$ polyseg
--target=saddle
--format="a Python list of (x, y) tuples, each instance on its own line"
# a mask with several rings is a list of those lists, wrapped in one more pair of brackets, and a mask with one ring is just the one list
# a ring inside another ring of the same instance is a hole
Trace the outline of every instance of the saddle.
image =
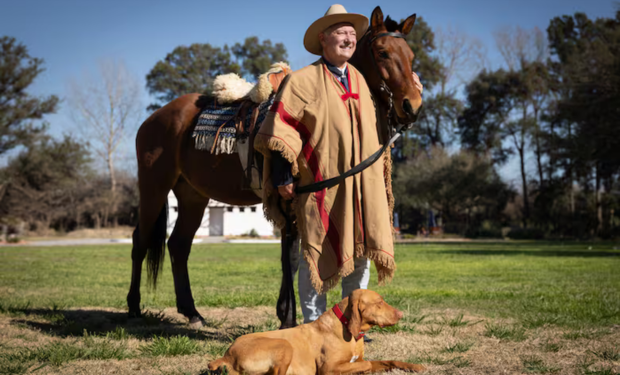
[(281, 84), (291, 71), (290, 67), (284, 63), (277, 63), (272, 65), (269, 71), (260, 76), (256, 85), (252, 85), (234, 73), (219, 76), (215, 79), (212, 93), (215, 101), (202, 110), (193, 133), (196, 149), (208, 151), (214, 154), (238, 152), (244, 171), (244, 188), (251, 189), (260, 196), (263, 159), (261, 153), (255, 153), (253, 145), (255, 136), (260, 126), (273, 102)]
[[(259, 105), (252, 100), (245, 100), (241, 106), (238, 117), (239, 122), (236, 126), (238, 130), (246, 128), (242, 120), (248, 118), (247, 114), (251, 112), (250, 121), (248, 128), (248, 138), (239, 137), (238, 140), (237, 148), (244, 171), (244, 188), (253, 190), (259, 197), (262, 189), (263, 154), (254, 152), (254, 139), (259, 129), (262, 122), (258, 123), (259, 111)], [(272, 73), (267, 75), (271, 90), (270, 98), (273, 100), (286, 76), (290, 73), (290, 69)]]

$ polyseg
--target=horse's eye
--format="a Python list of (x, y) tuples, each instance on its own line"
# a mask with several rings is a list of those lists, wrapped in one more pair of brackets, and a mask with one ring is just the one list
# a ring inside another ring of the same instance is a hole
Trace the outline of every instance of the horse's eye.
[(388, 53), (385, 51), (380, 51), (379, 54), (380, 57), (384, 59), (388, 59), (389, 57)]

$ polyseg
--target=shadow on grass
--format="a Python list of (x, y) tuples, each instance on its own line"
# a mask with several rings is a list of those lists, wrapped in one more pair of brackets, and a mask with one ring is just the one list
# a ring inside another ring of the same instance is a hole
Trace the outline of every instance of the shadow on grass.
[(527, 256), (550, 257), (583, 257), (587, 258), (592, 257), (620, 257), (620, 252), (615, 251), (599, 251), (593, 250), (593, 251), (549, 250), (533, 250), (529, 251), (508, 249), (504, 250), (478, 250), (465, 249), (461, 250), (442, 250), (434, 251), (434, 253), (461, 255), (469, 255), (492, 256), (500, 255), (503, 256), (520, 256), (524, 255)]
[[(58, 337), (83, 337), (86, 331), (88, 335), (105, 336), (116, 336), (121, 328), (124, 335), (138, 339), (151, 339), (157, 336), (165, 336), (169, 337), (179, 335), (198, 340), (212, 340), (230, 343), (232, 337), (237, 336), (238, 332), (209, 332), (190, 328), (187, 324), (176, 322), (167, 317), (162, 313), (145, 312), (142, 317), (130, 319), (126, 312), (117, 312), (101, 310), (77, 310), (14, 308), (10, 313), (15, 316), (10, 323), (16, 325), (21, 325), (40, 330), (42, 333)], [(236, 330), (243, 331), (249, 327), (241, 327)]]

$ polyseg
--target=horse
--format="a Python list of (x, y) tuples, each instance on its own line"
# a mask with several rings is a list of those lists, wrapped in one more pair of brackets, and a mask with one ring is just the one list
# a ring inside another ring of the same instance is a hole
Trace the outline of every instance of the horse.
[[(192, 326), (204, 324), (204, 319), (196, 309), (191, 290), (187, 266), (193, 239), (210, 199), (233, 205), (253, 205), (261, 202), (261, 198), (252, 190), (244, 189), (244, 172), (238, 154), (214, 154), (193, 148), (192, 133), (201, 111), (213, 98), (195, 93), (181, 96), (156, 111), (140, 126), (136, 138), (136, 149), (138, 166), (139, 220), (132, 237), (132, 271), (130, 288), (127, 297), (129, 316), (133, 318), (141, 316), (140, 303), (140, 286), (143, 260), (147, 258), (147, 277), (154, 287), (165, 255), (167, 216), (167, 196), (172, 189), (178, 201), (178, 218), (167, 243), (172, 265), (177, 311), (186, 317)], [(398, 123), (411, 123), (415, 121), (422, 104), (422, 97), (415, 87), (411, 71), (414, 54), (404, 39), (415, 23), (416, 15), (412, 15), (400, 24), (389, 18), (385, 19), (379, 6), (372, 13), (368, 30), (358, 42), (356, 52), (349, 61), (365, 76), (376, 104), (379, 136), (384, 143), (391, 132), (392, 120)], [(295, 301), (292, 276), (296, 271), (296, 264), (288, 264), (298, 256), (298, 246), (285, 246), (286, 239), (298, 239), (295, 225), (282, 229), (282, 284), (276, 309), (283, 328), (296, 326)]]

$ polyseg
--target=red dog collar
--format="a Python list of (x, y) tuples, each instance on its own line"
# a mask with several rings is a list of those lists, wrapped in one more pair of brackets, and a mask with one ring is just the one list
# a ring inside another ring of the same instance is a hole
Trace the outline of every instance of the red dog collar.
[[(349, 319), (345, 317), (343, 313), (339, 307), (336, 303), (332, 309), (332, 310), (340, 321), (346, 326), (348, 327), (349, 321)], [(365, 332), (360, 332), (356, 339), (356, 341), (361, 339), (361, 338), (365, 336)]]

